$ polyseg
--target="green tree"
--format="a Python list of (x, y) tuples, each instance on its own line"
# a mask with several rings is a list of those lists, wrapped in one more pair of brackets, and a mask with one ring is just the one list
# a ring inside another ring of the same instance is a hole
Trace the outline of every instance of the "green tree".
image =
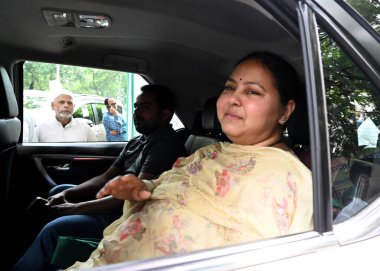
[[(337, 156), (350, 156), (351, 153), (355, 153), (359, 151), (357, 144), (357, 131), (356, 127), (355, 116), (358, 104), (363, 107), (379, 108), (380, 104), (372, 104), (368, 101), (378, 101), (378, 92), (364, 75), (344, 52), (323, 30), (319, 31), (324, 72), (324, 76), (327, 104), (329, 109), (328, 112), (330, 139), (330, 147)], [(354, 1), (352, 0), (347, 2), (354, 7), (360, 14), (363, 14), (370, 24), (377, 27), (379, 24), (379, 5), (377, 1)], [(380, 116), (371, 112), (366, 112), (372, 119), (376, 123), (380, 123)]]
[(55, 79), (56, 75), (56, 66), (49, 63), (35, 62), (31, 62), (27, 61), (23, 66), (24, 70), (24, 89), (25, 89), (48, 90), (50, 81)]
[[(59, 68), (59, 79), (64, 89), (68, 90), (74, 93), (81, 94), (90, 94), (108, 97), (113, 97), (124, 103), (126, 99), (126, 90), (127, 86), (126, 77), (127, 73), (123, 72), (74, 66), (60, 65)], [(38, 62), (28, 62), (30, 61), (24, 63), (24, 89), (34, 89), (38, 90), (49, 91), (49, 82), (52, 80), (57, 80), (57, 64), (44, 63)]]

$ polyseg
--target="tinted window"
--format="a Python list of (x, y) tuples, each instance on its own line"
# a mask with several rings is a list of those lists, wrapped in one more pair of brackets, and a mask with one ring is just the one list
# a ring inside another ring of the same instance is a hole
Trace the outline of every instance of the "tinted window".
[(332, 187), (333, 194), (334, 216), (337, 216), (334, 222), (339, 223), (354, 215), (380, 194), (380, 181), (376, 177), (380, 161), (378, 136), (379, 136), (380, 115), (378, 109), (380, 105), (379, 90), (373, 86), (365, 75), (325, 32), (320, 31), (321, 47), (327, 102), (330, 139)]

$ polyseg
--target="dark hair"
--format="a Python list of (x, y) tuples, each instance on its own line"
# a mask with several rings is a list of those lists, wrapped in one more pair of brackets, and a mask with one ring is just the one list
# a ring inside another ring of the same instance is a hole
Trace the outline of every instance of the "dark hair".
[(276, 54), (269, 52), (254, 52), (239, 60), (234, 67), (247, 60), (257, 60), (261, 62), (263, 66), (269, 70), (272, 74), (275, 81), (275, 86), (277, 87), (280, 97), (281, 103), (285, 105), (289, 100), (294, 100), (296, 101), (300, 87), (300, 83), (299, 78), (297, 72), (293, 66), (280, 56)]
[(153, 84), (149, 85), (145, 85), (141, 87), (142, 94), (143, 93), (152, 93), (156, 96), (157, 102), (161, 110), (165, 109), (169, 109), (170, 113), (170, 118), (173, 116), (175, 108), (176, 105), (174, 96), (172, 92), (171, 92), (169, 88), (161, 85), (156, 85)]
[(104, 103), (107, 107), (108, 105), (108, 99), (110, 98), (106, 98), (104, 101)]

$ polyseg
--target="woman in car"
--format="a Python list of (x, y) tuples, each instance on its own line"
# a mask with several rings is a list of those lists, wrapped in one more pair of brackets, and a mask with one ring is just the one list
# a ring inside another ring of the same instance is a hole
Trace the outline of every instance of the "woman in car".
[(293, 67), (280, 57), (274, 54), (265, 52), (256, 52), (245, 57), (237, 63), (217, 102), (217, 112), (223, 131), (233, 143), (225, 142), (216, 143), (200, 149), (189, 157), (178, 159), (171, 170), (165, 172), (154, 181), (146, 181), (130, 175), (117, 177), (106, 184), (98, 193), (99, 198), (109, 195), (126, 200), (122, 217), (109, 226), (104, 232), (104, 237), (97, 248), (85, 263), (75, 263), (69, 270), (126, 261), (186, 252), (195, 250), (235, 244), (312, 230), (312, 184), (310, 170), (300, 161), (283, 141), (282, 136), (285, 126), (295, 107), (296, 93), (299, 87), (297, 74)]

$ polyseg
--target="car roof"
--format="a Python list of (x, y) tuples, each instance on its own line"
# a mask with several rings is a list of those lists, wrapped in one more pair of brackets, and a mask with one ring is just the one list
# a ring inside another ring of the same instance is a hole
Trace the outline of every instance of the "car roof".
[[(302, 54), (295, 20), (285, 20), (280, 24), (265, 8), (285, 9), (287, 5), (295, 5), (296, 1), (246, 1), (195, 0), (189, 1), (165, 0), (160, 1), (152, 0), (137, 1), (133, 0), (110, 0), (106, 2), (93, 0), (74, 0), (58, 1), (38, 0), (34, 1), (2, 0), (0, 4), (0, 26), (3, 30), (0, 36), (1, 62), (8, 67), (18, 61), (29, 60), (76, 65), (140, 73), (149, 83), (168, 85), (175, 93), (178, 105), (176, 112), (188, 127), (192, 125), (196, 111), (201, 109), (207, 98), (217, 95), (221, 90), (235, 62), (248, 53), (255, 50), (266, 50), (278, 53), (287, 58), (302, 73)], [(71, 14), (84, 14), (105, 15), (111, 19), (110, 27), (106, 29), (93, 29), (70, 27), (50, 26), (43, 13), (47, 11), (65, 11)]]

